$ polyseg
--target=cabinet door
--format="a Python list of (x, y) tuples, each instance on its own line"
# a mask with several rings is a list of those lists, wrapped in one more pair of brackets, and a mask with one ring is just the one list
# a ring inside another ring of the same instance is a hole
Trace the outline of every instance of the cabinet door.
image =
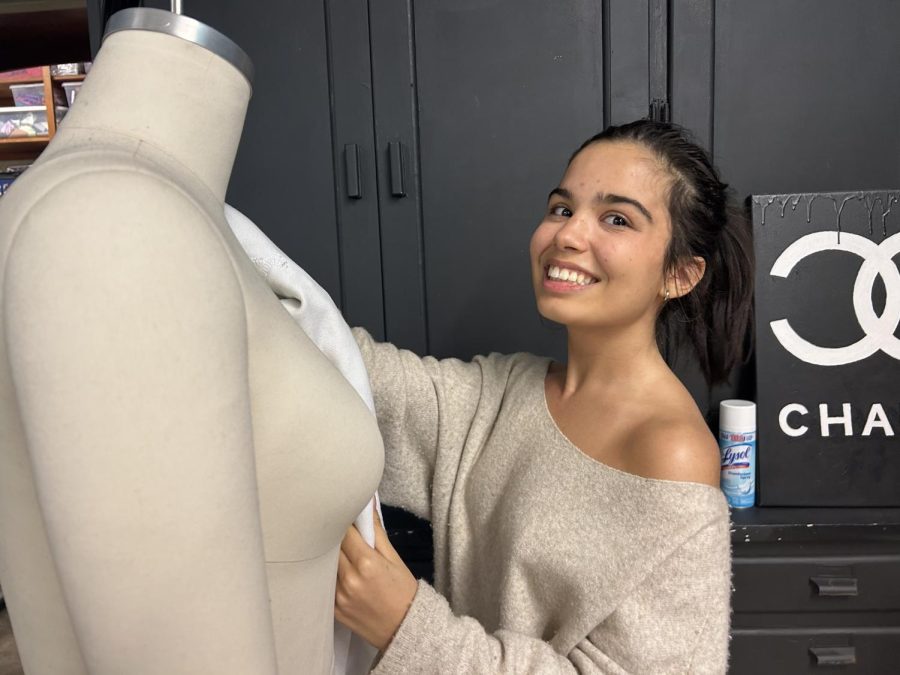
[(609, 2), (517, 0), (384, 0), (370, 4), (374, 104), (378, 161), (386, 334), (394, 342), (440, 356), (523, 350), (561, 356), (565, 331), (542, 322), (534, 306), (528, 254), (529, 237), (542, 217), (548, 192), (558, 184), (570, 154), (611, 117), (618, 121), (646, 115), (649, 108), (648, 2)]

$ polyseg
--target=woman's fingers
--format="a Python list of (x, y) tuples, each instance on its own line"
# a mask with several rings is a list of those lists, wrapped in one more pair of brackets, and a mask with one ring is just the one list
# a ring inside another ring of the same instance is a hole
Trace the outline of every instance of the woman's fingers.
[(337, 574), (339, 585), (345, 581), (349, 574), (353, 573), (353, 566), (349, 559), (346, 555), (343, 550), (339, 550), (339, 554)]
[[(365, 593), (366, 582), (363, 570), (371, 570), (371, 559), (360, 559), (353, 560), (345, 553), (343, 543), (339, 555), (335, 599), (336, 616), (349, 627), (355, 630), (355, 626), (351, 623), (353, 610), (359, 600), (360, 595)], [(363, 542), (366, 549), (374, 555), (371, 548)]]
[(352, 579), (355, 572), (352, 564), (342, 549), (339, 553), (336, 588), (335, 593), (335, 615), (337, 619), (352, 629), (348, 622), (349, 618), (345, 613), (351, 601), (348, 587), (353, 585)]
[(346, 562), (343, 578), (339, 578), (348, 592), (356, 591), (358, 586), (364, 584), (366, 579), (377, 572), (379, 568), (386, 564), (385, 556), (370, 546), (363, 538), (355, 526), (351, 526), (347, 531), (341, 545), (341, 554)]
[(341, 544), (341, 550), (354, 565), (358, 564), (359, 559), (367, 554), (371, 549), (353, 524), (348, 529)]

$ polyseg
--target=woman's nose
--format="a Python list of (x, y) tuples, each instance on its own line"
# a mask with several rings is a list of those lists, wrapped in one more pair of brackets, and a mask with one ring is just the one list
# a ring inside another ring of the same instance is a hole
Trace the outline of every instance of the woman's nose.
[(584, 250), (586, 243), (586, 224), (583, 217), (575, 214), (566, 221), (564, 225), (557, 230), (554, 240), (557, 247), (562, 250), (566, 249), (571, 250)]

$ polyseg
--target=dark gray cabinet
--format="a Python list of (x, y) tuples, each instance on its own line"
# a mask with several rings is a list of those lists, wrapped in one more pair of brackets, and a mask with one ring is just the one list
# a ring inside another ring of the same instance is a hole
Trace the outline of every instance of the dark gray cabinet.
[(734, 675), (785, 674), (832, 672), (879, 675), (900, 672), (900, 509), (788, 509), (768, 508), (733, 512), (733, 611), (730, 673)]

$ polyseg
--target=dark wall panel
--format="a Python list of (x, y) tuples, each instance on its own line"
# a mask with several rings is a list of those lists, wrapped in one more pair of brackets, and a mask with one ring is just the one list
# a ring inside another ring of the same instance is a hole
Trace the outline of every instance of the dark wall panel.
[(715, 56), (714, 151), (722, 169), (741, 195), (886, 188), (900, 186), (900, 48), (897, 37), (900, 20), (900, 4), (892, 0), (791, 0), (757, 0), (717, 0), (715, 7)]
[(714, 0), (670, 0), (669, 5), (670, 18), (669, 65), (670, 80), (669, 84), (671, 120), (689, 129), (704, 147), (710, 148), (712, 143), (712, 128)]

